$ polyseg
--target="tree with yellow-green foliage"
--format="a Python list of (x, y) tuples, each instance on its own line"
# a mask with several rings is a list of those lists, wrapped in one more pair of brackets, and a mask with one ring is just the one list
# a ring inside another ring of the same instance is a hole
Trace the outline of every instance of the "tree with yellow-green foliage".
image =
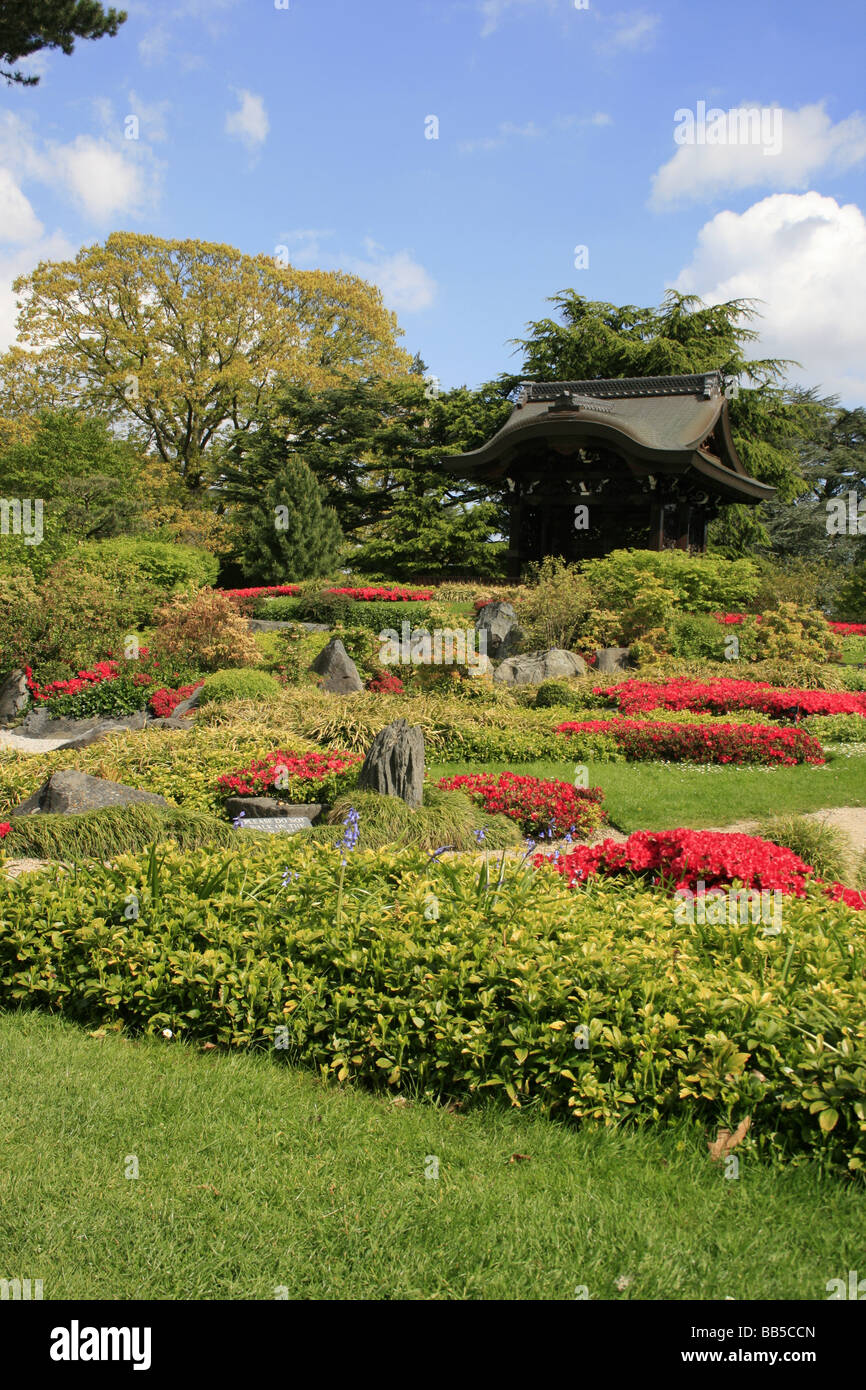
[(14, 283), (20, 302), (17, 346), (0, 357), (0, 418), (43, 409), (76, 406), (108, 418), (143, 447), (174, 466), (190, 490), (202, 489), (210, 454), (218, 453), (225, 437), (250, 428), (277, 380), (319, 390), (348, 379), (404, 376), (411, 357), (396, 344), (401, 331), (376, 287), (349, 273), (298, 270), (266, 255), (248, 256), (227, 245), (116, 232), (103, 244), (83, 248), (72, 262), (43, 262)]

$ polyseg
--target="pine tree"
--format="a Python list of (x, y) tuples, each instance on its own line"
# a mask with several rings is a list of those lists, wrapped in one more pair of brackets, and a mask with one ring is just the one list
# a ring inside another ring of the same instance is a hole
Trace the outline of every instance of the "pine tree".
[(343, 544), (343, 536), (335, 512), (325, 504), (325, 495), (309, 467), (297, 457), (280, 454), (278, 441), (267, 435), (258, 443), (259, 463), (265, 464), (264, 455), (270, 454), (271, 476), (264, 488), (240, 501), (233, 515), (237, 552), (248, 582), (267, 584), (287, 582), (326, 575), (337, 566)]

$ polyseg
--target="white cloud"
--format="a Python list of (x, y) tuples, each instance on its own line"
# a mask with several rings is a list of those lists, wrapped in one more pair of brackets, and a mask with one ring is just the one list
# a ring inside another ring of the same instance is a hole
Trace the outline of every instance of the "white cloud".
[(436, 284), (431, 275), (405, 249), (389, 254), (378, 244), (369, 238), (364, 241), (367, 257), (363, 259), (353, 258), (341, 258), (341, 263), (345, 268), (378, 285), (387, 307), (397, 312), (415, 312), (430, 307), (434, 300)]
[(238, 110), (227, 114), (225, 124), (225, 132), (242, 140), (250, 150), (254, 150), (264, 142), (269, 130), (269, 121), (265, 110), (263, 97), (243, 89), (235, 93), (241, 101)]
[(860, 208), (811, 191), (804, 194), (772, 194), (740, 214), (725, 210), (702, 227), (691, 261), (672, 284), (680, 291), (697, 294), (712, 305), (741, 297), (764, 300), (758, 307), (763, 317), (752, 324), (760, 333), (760, 342), (752, 345), (751, 355), (797, 359), (803, 369), (791, 368), (790, 379), (840, 395), (851, 404), (866, 401), (866, 239), (866, 218)]
[(638, 51), (650, 48), (654, 41), (655, 32), (661, 16), (643, 11), (619, 12), (603, 22), (611, 24), (611, 30), (598, 42), (597, 47), (603, 51)]
[(10, 170), (0, 168), (0, 241), (16, 243), (36, 240), (42, 235), (43, 227), (36, 215), (29, 201), (22, 191)]
[[(821, 102), (794, 109), (759, 107), (757, 103), (743, 102), (736, 110), (764, 110), (764, 139), (749, 143), (681, 144), (672, 158), (653, 175), (651, 202), (656, 208), (686, 200), (708, 199), (723, 192), (751, 188), (764, 188), (772, 190), (806, 189), (820, 169), (843, 171), (866, 159), (866, 120), (857, 112), (834, 125)], [(778, 153), (764, 153), (773, 146), (772, 123), (779, 121)], [(672, 135), (677, 126), (672, 112)], [(705, 113), (711, 118), (713, 108)]]
[(13, 282), (19, 275), (29, 272), (41, 261), (61, 261), (74, 257), (78, 248), (72, 245), (62, 233), (57, 232), (44, 237), (39, 237), (26, 246), (0, 255), (0, 351), (6, 350), (16, 339), (16, 328), (17, 312), (16, 297), (11, 288)]
[(105, 140), (81, 135), (69, 144), (55, 147), (50, 158), (77, 205), (94, 221), (105, 222), (122, 212), (143, 210), (147, 199), (146, 181), (139, 165)]

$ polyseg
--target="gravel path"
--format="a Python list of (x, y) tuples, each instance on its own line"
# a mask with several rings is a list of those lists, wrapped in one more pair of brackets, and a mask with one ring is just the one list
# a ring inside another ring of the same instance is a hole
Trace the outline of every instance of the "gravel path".
[(18, 751), (29, 754), (39, 754), (53, 751), (69, 741), (71, 736), (42, 739), (38, 738), (33, 738), (7, 731), (0, 731), (0, 750)]

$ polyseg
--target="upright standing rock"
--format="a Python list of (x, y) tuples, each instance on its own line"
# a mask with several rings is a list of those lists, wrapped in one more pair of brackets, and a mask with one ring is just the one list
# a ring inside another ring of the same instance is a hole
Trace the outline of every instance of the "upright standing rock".
[(493, 601), (481, 608), (476, 616), (475, 627), (477, 632), (486, 634), (486, 655), (495, 659), (502, 659), (513, 653), (523, 637), (516, 612), (512, 605), (503, 601)]
[(16, 669), (0, 685), (0, 723), (5, 723), (18, 717), (27, 706), (29, 699), (26, 674), (22, 669)]
[(367, 754), (359, 775), (358, 788), (401, 798), (411, 807), (418, 807), (422, 805), (425, 762), (425, 749), (423, 731), (420, 726), (410, 726), (405, 718), (400, 718), (380, 731), (376, 736)]
[(335, 638), (330, 641), (311, 664), (311, 669), (322, 677), (322, 688), (332, 693), (341, 694), (354, 693), (364, 688), (355, 664), (348, 655), (341, 641)]

